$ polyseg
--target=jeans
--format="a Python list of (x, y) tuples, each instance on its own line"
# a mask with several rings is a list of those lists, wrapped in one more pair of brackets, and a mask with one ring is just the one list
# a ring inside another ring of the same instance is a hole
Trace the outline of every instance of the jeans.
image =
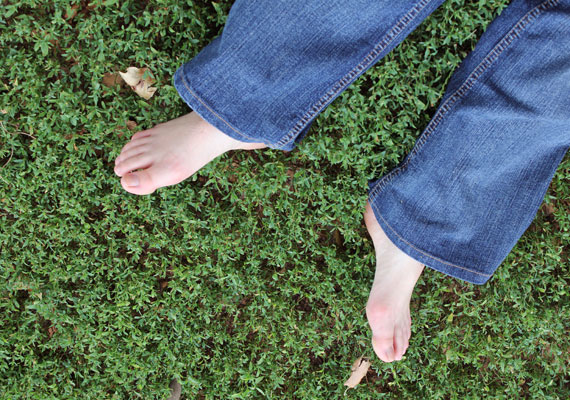
[[(454, 73), (435, 114), (410, 153), (396, 169), (370, 184), (369, 201), (379, 223), (392, 242), (408, 255), (435, 270), (477, 284), (485, 283), (508, 254), (534, 217), (557, 167), (570, 145), (570, 0), (514, 0), (487, 29), (474, 50)], [(396, 46), (444, 0), (238, 0), (232, 7), (223, 33), (199, 53), (195, 58), (178, 69), (174, 77), (175, 87), (188, 105), (206, 120), (231, 137), (246, 142), (262, 142), (272, 148), (290, 150), (301, 140), (318, 114), (359, 76)]]

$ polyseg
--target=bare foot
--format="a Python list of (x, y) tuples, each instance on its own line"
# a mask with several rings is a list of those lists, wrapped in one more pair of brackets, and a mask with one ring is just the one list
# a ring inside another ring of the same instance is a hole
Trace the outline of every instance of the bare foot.
[(376, 255), (376, 272), (366, 308), (367, 318), (372, 331), (372, 343), (374, 351), (380, 359), (386, 362), (400, 360), (408, 347), (411, 330), (411, 322), (409, 305), (413, 289), (424, 268), (422, 264), (408, 256), (395, 246), (387, 237), (377, 221), (368, 201), (364, 217), (368, 231), (373, 241)]
[(124, 147), (115, 162), (115, 173), (122, 178), (121, 183), (124, 189), (131, 193), (141, 195), (153, 193), (157, 188), (176, 184), (187, 178), (218, 156), (230, 150), (241, 149), (247, 150), (265, 148), (263, 143), (247, 143), (238, 141), (226, 135), (205, 121), (196, 112), (192, 112), (179, 118), (157, 125), (150, 129), (136, 133)]

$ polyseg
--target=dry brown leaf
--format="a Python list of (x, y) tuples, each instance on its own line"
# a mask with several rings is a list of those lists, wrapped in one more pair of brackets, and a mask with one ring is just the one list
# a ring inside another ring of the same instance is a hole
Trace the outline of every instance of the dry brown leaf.
[(360, 357), (352, 364), (352, 373), (348, 380), (343, 384), (349, 388), (353, 388), (358, 385), (367, 373), (371, 363), (369, 359), (365, 357)]
[(144, 73), (146, 70), (146, 68), (129, 67), (126, 72), (119, 72), (120, 75), (125, 82), (130, 86), (134, 86), (138, 85), (141, 80), (142, 80)]
[(137, 128), (137, 123), (135, 121), (129, 120), (126, 123), (127, 128), (132, 131), (136, 130)]
[(542, 207), (542, 211), (546, 216), (550, 216), (551, 215), (556, 211), (555, 207), (551, 204), (546, 204), (545, 202)]
[(48, 329), (48, 335), (50, 339), (57, 331), (57, 328), (53, 326), (50, 326)]
[[(145, 67), (143, 68), (129, 67), (125, 73), (119, 72), (124, 81), (140, 96), (147, 100), (151, 98), (154, 94), (156, 92), (157, 88), (151, 86), (155, 81), (152, 77), (152, 75), (149, 70)], [(148, 72), (145, 78), (145, 72), (149, 71)]]
[(122, 80), (118, 74), (114, 73), (105, 73), (102, 80), (103, 85), (107, 87), (113, 87), (119, 85), (119, 86), (124, 84), (123, 80)]

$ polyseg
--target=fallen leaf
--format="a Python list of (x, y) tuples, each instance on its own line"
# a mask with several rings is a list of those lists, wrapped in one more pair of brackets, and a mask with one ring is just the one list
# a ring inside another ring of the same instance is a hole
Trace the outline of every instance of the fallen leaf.
[(366, 375), (371, 364), (368, 358), (364, 357), (360, 357), (352, 364), (352, 373), (348, 380), (343, 384), (349, 388), (353, 388), (359, 384), (362, 379)]
[(119, 72), (119, 73), (122, 78), (127, 84), (131, 86), (135, 86), (139, 84), (139, 83), (142, 79), (146, 68), (138, 69), (140, 68), (134, 67), (129, 67), (126, 72)]
[(9, 113), (8, 112), (6, 109), (2, 109), (1, 111), (0, 109), (0, 113), (5, 114)]
[(152, 76), (151, 72), (146, 67), (141, 69), (134, 67), (129, 67), (126, 72), (119, 72), (120, 75), (127, 84), (141, 97), (147, 100), (151, 98), (154, 94), (156, 92), (157, 88), (151, 86), (155, 81)]
[(103, 77), (102, 82), (104, 86), (109, 87), (120, 86), (124, 84), (123, 80), (121, 80), (119, 75), (115, 73), (105, 73)]
[(50, 339), (57, 331), (57, 328), (53, 326), (50, 326), (48, 329), (48, 335)]
[(556, 211), (555, 207), (551, 204), (545, 204), (547, 203), (543, 204), (542, 211), (546, 216), (550, 216), (551, 215)]
[(135, 121), (129, 120), (128, 120), (126, 124), (127, 128), (132, 131), (136, 130), (137, 126), (137, 123)]

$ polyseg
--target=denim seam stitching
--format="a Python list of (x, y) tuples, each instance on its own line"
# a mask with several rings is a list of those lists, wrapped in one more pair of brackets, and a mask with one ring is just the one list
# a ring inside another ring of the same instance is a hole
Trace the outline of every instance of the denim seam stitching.
[[(451, 109), (473, 86), (478, 80), (498, 58), (515, 39), (519, 37), (526, 27), (537, 18), (540, 14), (559, 3), (560, 0), (547, 0), (536, 7), (523, 16), (515, 25), (491, 51), (487, 55), (468, 77), (456, 92), (441, 106), (432, 120), (402, 165), (384, 177), (371, 189), (369, 198), (377, 196), (381, 190), (385, 188), (392, 180), (406, 170), (410, 162), (413, 158), (421, 149), (427, 140), (443, 120)], [(433, 256), (411, 244), (397, 233), (384, 218), (376, 205), (372, 201), (370, 203), (378, 215), (390, 230), (402, 241), (415, 250), (428, 257), (443, 264), (477, 274), (490, 277), (491, 276), (450, 263)]]
[(448, 99), (438, 110), (436, 114), (430, 122), (412, 150), (401, 165), (376, 183), (370, 194), (370, 197), (375, 196), (395, 178), (405, 171), (412, 160), (419, 152), (423, 146), (455, 104), (464, 97), (479, 79), (493, 64), (499, 57), (521, 34), (531, 22), (535, 21), (538, 16), (552, 7), (558, 4), (561, 0), (547, 0), (531, 10), (520, 19), (503, 38), (485, 57), (467, 78), (464, 82)]
[(283, 147), (293, 140), (307, 125), (313, 117), (326, 107), (327, 103), (335, 96), (350, 84), (352, 80), (369, 67), (377, 58), (394, 40), (425, 8), (433, 0), (421, 0), (408, 11), (391, 29), (362, 60), (358, 65), (351, 70), (338, 81), (307, 111), (290, 131), (280, 140), (275, 144), (279, 147)]
[(427, 257), (446, 265), (473, 273), (479, 275), (487, 277), (491, 277), (493, 275), (486, 274), (467, 268), (448, 262), (432, 255), (418, 248), (406, 240), (395, 231), (388, 222), (384, 219), (382, 215), (376, 206), (371, 202), (371, 206), (373, 207), (377, 214), (391, 231), (395, 235), (402, 241), (410, 247), (416, 251), (422, 254)]
[(235, 128), (227, 121), (218, 114), (201, 99), (188, 85), (183, 73), (180, 74), (183, 83), (185, 87), (191, 95), (199, 101), (207, 110), (224, 123), (231, 129), (236, 133), (245, 138), (256, 141), (259, 140), (248, 136), (244, 134)]

